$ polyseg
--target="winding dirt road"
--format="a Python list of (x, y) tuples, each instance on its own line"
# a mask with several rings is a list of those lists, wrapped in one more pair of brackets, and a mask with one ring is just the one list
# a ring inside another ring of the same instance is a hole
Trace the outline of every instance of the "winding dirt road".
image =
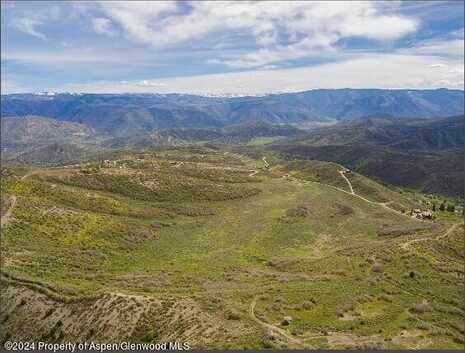
[[(12, 216), (12, 212), (17, 202), (17, 198), (15, 195), (11, 195), (10, 198), (10, 205), (6, 213), (2, 216), (1, 217), (0, 224), (0, 228), (2, 228), (8, 224), (13, 218)], [(32, 172), (28, 172), (28, 173), (21, 177), (20, 179), (21, 181), (25, 180), (28, 177), (34, 173)]]
[(258, 170), (255, 170), (251, 171), (251, 173), (247, 176), (251, 177), (256, 175), (259, 171)]
[(2, 216), (1, 217), (1, 228), (2, 228), (8, 224), (12, 218), (12, 212), (14, 207), (16, 206), (17, 198), (15, 195), (11, 195), (13, 196), (10, 196), (10, 205), (6, 213)]
[(267, 162), (265, 155), (263, 158), (262, 156), (262, 160), (264, 163), (266, 168), (267, 168), (271, 165)]
[[(340, 170), (339, 173), (342, 176), (349, 186), (350, 192), (345, 190), (338, 187), (327, 184), (323, 184), (340, 191), (345, 193), (356, 197), (368, 203), (380, 206), (390, 211), (399, 215), (411, 218), (410, 216), (405, 214), (390, 207), (388, 205), (392, 203), (394, 201), (382, 202), (378, 202), (372, 201), (356, 193), (355, 192), (352, 185), (350, 181), (344, 174), (348, 171), (346, 170)], [(321, 184), (323, 183), (318, 183)], [(422, 220), (417, 220), (420, 221)]]
[(400, 244), (400, 247), (405, 250), (408, 250), (411, 244), (430, 240), (436, 240), (436, 241), (446, 237), (454, 231), (460, 224), (461, 223), (456, 223), (449, 227), (447, 231), (442, 234), (441, 234), (436, 237), (429, 237), (413, 239), (404, 243)]
[(289, 332), (277, 326), (262, 321), (256, 316), (254, 311), (255, 309), (257, 298), (254, 298), (251, 303), (249, 309), (249, 314), (250, 318), (262, 326), (268, 329), (277, 334), (288, 341), (292, 346), (291, 348), (304, 348), (311, 349), (312, 347), (304, 343), (300, 340), (292, 336)]
[(354, 190), (350, 181), (345, 175), (345, 173), (348, 171), (346, 170), (340, 170), (339, 173), (342, 177), (347, 183), (349, 187), (350, 191), (351, 194), (355, 195), (355, 194)]

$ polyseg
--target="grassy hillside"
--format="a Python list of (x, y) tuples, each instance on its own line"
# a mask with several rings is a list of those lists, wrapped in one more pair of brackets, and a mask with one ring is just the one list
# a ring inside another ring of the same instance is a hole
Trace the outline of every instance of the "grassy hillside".
[(316, 146), (365, 144), (389, 147), (396, 150), (434, 151), (455, 150), (462, 150), (464, 146), (464, 116), (457, 116), (440, 119), (413, 119), (382, 117), (375, 117), (357, 120), (350, 122), (312, 130), (298, 140), (306, 145)]
[(207, 143), (219, 145), (229, 145), (240, 144), (261, 145), (288, 138), (292, 138), (303, 135), (304, 131), (288, 125), (272, 125), (264, 123), (255, 122), (244, 124), (235, 124), (219, 129), (172, 129), (156, 130), (148, 133), (127, 137), (112, 138), (106, 141), (103, 146), (109, 148), (120, 148), (145, 149), (163, 147), (186, 146), (193, 144), (203, 144)]
[(436, 193), (454, 197), (463, 197), (464, 193), (463, 153), (464, 143), (464, 116), (456, 116), (443, 119), (429, 120), (421, 120), (384, 117), (368, 118), (313, 130), (293, 140), (280, 141), (268, 146), (270, 150), (276, 151), (288, 159), (302, 159), (330, 161), (342, 164), (363, 174), (391, 185), (410, 188), (429, 193)]
[(463, 152), (441, 152), (399, 151), (385, 147), (361, 144), (314, 146), (310, 146), (302, 144), (270, 145), (270, 149), (278, 152), (286, 159), (309, 159), (329, 161), (339, 163), (360, 173), (392, 185), (406, 187), (429, 193), (437, 193), (455, 197), (463, 197), (464, 191)]
[(10, 159), (22, 153), (53, 144), (75, 144), (80, 146), (85, 145), (96, 145), (103, 138), (90, 127), (77, 123), (67, 122), (39, 116), (19, 116), (17, 117), (2, 117), (1, 122), (2, 141), (1, 148), (3, 160)]
[(339, 165), (310, 161), (301, 163), (281, 161), (266, 155), (252, 158), (232, 152), (201, 147), (134, 153), (126, 151), (105, 155), (113, 161), (107, 168), (93, 161), (76, 166), (11, 171), (7, 178), (2, 178), (2, 195), (15, 203), (2, 229), (2, 284), (6, 290), (0, 316), (4, 329), (0, 334), (0, 340), (41, 339), (48, 341), (91, 340), (128, 340), (136, 342), (157, 342), (174, 339), (187, 341), (195, 348), (463, 348), (463, 249), (463, 224), (458, 215), (442, 221), (420, 221), (401, 213), (393, 204), (415, 207), (414, 201), (357, 174), (342, 177)]
[(75, 163), (90, 156), (93, 156), (100, 148), (86, 146), (80, 147), (74, 144), (63, 144), (53, 143), (53, 144), (37, 147), (28, 152), (24, 152), (9, 161), (11, 163), (26, 165), (45, 166), (59, 165), (65, 163)]

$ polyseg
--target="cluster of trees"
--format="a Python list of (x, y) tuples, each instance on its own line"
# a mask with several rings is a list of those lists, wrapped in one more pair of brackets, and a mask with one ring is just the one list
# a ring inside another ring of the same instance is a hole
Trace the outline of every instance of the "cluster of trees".
[(438, 211), (436, 210), (442, 211), (455, 212), (455, 205), (451, 204), (447, 204), (444, 202), (442, 202), (438, 207), (435, 202), (432, 207), (433, 212), (434, 211)]

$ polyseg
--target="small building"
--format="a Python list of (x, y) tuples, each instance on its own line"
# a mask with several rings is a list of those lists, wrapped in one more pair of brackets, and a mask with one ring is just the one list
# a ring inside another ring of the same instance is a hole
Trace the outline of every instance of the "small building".
[(410, 215), (415, 218), (420, 219), (426, 219), (431, 220), (433, 219), (433, 215), (431, 211), (428, 210), (424, 211), (420, 209), (417, 208), (410, 211)]
[(107, 168), (116, 167), (116, 161), (106, 160), (104, 160), (102, 164), (102, 166)]
[(431, 219), (429, 220), (433, 219), (433, 214), (429, 211), (423, 211), (421, 214), (422, 219)]

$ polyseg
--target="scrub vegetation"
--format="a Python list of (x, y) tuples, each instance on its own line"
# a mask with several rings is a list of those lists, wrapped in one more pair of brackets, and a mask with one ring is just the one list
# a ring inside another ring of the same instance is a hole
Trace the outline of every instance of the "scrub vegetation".
[[(82, 163), (32, 169), (8, 167), (2, 180), (2, 278), (5, 303), (0, 310), (1, 340), (39, 339), (47, 341), (128, 340), (138, 342), (187, 341), (195, 348), (314, 348), (327, 349), (370, 348), (403, 349), (464, 348), (464, 285), (464, 254), (463, 221), (458, 213), (436, 210), (432, 220), (422, 220), (409, 216), (410, 209), (424, 206), (425, 197), (389, 188), (354, 172), (339, 173), (345, 169), (339, 164), (309, 160), (287, 161), (273, 155), (252, 157), (222, 149), (199, 147), (150, 150), (143, 152), (112, 152)], [(29, 322), (27, 331), (20, 327)]]

